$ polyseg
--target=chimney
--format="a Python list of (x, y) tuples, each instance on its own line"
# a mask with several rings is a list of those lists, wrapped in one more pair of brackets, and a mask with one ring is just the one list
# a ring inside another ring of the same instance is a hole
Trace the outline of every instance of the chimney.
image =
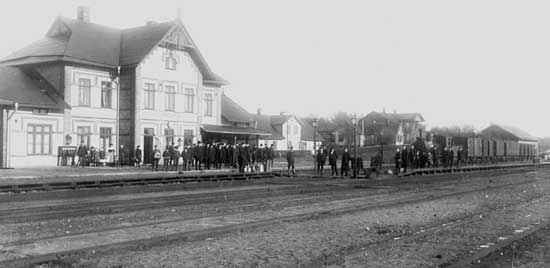
[(396, 114), (396, 109), (395, 110), (394, 108), (393, 113)]
[(78, 6), (77, 9), (77, 19), (83, 22), (90, 22), (90, 8), (86, 6)]
[(257, 110), (257, 115), (262, 115), (262, 110), (263, 109), (259, 108)]
[(283, 111), (281, 112), (280, 113), (281, 116), (286, 116), (287, 114), (287, 113)]
[(157, 24), (157, 22), (155, 21), (149, 20), (151, 21), (147, 21), (146, 24), (146, 26), (149, 26)]

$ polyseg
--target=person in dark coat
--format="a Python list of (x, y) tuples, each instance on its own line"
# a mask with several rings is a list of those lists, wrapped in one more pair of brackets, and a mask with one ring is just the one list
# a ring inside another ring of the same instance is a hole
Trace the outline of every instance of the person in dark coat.
[(457, 152), (457, 167), (460, 168), (461, 168), (463, 153), (463, 151), (462, 146), (460, 146)]
[(264, 168), (263, 167), (265, 173), (266, 171), (267, 173), (268, 169), (267, 165), (269, 154), (269, 149), (267, 144), (266, 143), (262, 149), (262, 164)]
[(208, 169), (210, 169), (212, 167), (216, 168), (216, 149), (214, 145), (209, 145), (208, 152)]
[(181, 151), (182, 163), (182, 169), (183, 171), (187, 171), (189, 166), (189, 163), (191, 158), (191, 154), (189, 149), (188, 146), (185, 146), (183, 149), (182, 153)]
[(439, 162), (438, 155), (438, 151), (437, 146), (434, 145), (432, 149), (431, 148), (431, 153), (433, 165), (433, 167), (439, 167), (439, 165), (438, 160)]
[(173, 159), (175, 147), (173, 141), (172, 143), (168, 145), (168, 149), (170, 154), (169, 165), (172, 166), (173, 164), (174, 159)]
[(448, 167), (448, 149), (446, 146), (442, 153), (442, 157), (443, 167), (446, 168)]
[(168, 168), (170, 164), (170, 160), (171, 156), (169, 149), (169, 146), (166, 146), (162, 156), (163, 158), (163, 169), (164, 171), (168, 171)]
[(194, 148), (195, 154), (195, 168), (196, 170), (200, 170), (203, 168), (201, 167), (204, 162), (204, 147), (205, 147), (200, 141), (197, 146)]
[(408, 151), (405, 146), (402, 152), (402, 157), (401, 155), (402, 161), (402, 166), (404, 170), (404, 174), (405, 173), (407, 172), (408, 162), (409, 162), (408, 157)]
[(236, 144), (232, 146), (232, 151), (231, 164), (232, 168), (237, 168), (239, 165), (239, 161), (240, 145), (239, 148)]
[(222, 144), (219, 150), (219, 159), (218, 163), (220, 170), (222, 167), (222, 165), (226, 166), (227, 164), (227, 148), (225, 144)]
[(239, 144), (236, 148), (234, 152), (236, 153), (237, 164), (239, 169), (239, 172), (244, 172), (244, 162), (245, 154), (244, 150), (245, 150), (242, 144)]
[(275, 157), (273, 145), (272, 143), (269, 148), (267, 150), (267, 171), (271, 171), (273, 167), (274, 157)]
[(395, 174), (398, 175), (400, 171), (401, 165), (401, 153), (399, 149), (400, 148), (398, 148), (394, 157), (395, 165)]
[(323, 171), (326, 160), (326, 158), (324, 154), (324, 150), (320, 149), (319, 149), (316, 156), (317, 168), (317, 174), (322, 175), (323, 175)]
[(83, 168), (85, 166), (88, 149), (84, 141), (83, 140), (80, 146), (79, 146), (77, 150), (77, 154), (79, 158), (78, 163), (80, 163)]
[(172, 166), (174, 171), (179, 171), (178, 167), (179, 165), (179, 160), (181, 156), (181, 153), (178, 146), (174, 147), (172, 155)]
[(350, 159), (350, 155), (347, 148), (345, 148), (343, 154), (342, 153), (341, 171), (341, 176), (348, 176), (349, 166)]
[(338, 176), (337, 162), (338, 158), (338, 157), (334, 149), (331, 148), (330, 151), (328, 158), (329, 158), (329, 164), (331, 167), (331, 176)]
[(411, 168), (419, 168), (416, 166), (415, 155), (415, 150), (414, 145), (412, 145), (408, 153), (408, 160)]
[(291, 146), (289, 151), (286, 153), (287, 167), (289, 176), (295, 176), (295, 152), (294, 154), (293, 146)]
[(140, 145), (137, 145), (136, 149), (134, 153), (134, 157), (135, 165), (138, 167), (140, 167), (142, 160), (142, 150), (140, 149)]

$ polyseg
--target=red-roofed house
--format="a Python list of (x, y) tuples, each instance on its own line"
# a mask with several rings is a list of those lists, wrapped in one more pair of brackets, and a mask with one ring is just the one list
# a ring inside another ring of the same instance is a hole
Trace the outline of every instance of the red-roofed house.
[[(0, 99), (2, 115), (2, 166), (56, 165), (57, 147), (66, 144), (76, 146), (82, 142), (104, 150), (112, 142), (117, 149), (124, 145), (127, 162), (138, 144), (144, 149), (145, 163), (149, 162), (153, 146), (157, 144), (161, 148), (173, 142), (188, 144), (194, 143), (202, 139), (201, 133), (222, 133), (235, 131), (224, 127), (221, 115), (222, 87), (228, 83), (212, 71), (180, 20), (159, 23), (149, 22), (143, 26), (127, 29), (115, 29), (90, 22), (88, 8), (79, 8), (77, 19), (58, 17), (43, 38), (0, 60)], [(14, 113), (15, 102), (21, 107)], [(218, 126), (209, 129), (203, 126)]]

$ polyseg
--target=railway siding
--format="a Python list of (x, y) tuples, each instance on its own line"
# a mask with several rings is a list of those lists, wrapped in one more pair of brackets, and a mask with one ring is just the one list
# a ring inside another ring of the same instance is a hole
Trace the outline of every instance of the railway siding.
[[(122, 263), (129, 261), (131, 267), (141, 267), (152, 266), (156, 263), (173, 263), (172, 267), (182, 267), (175, 263), (197, 264), (199, 267), (252, 265), (263, 264), (268, 265), (277, 264), (289, 266), (308, 266), (311, 259), (315, 260), (338, 253), (344, 254), (348, 250), (373, 243), (383, 242), (399, 234), (409, 234), (424, 228), (458, 219), (480, 209), (485, 210), (494, 208), (491, 204), (514, 204), (530, 198), (549, 188), (528, 186), (534, 182), (528, 180), (524, 193), (519, 195), (512, 194), (518, 189), (513, 185), (503, 186), (504, 190), (497, 187), (488, 188), (484, 187), (467, 192), (437, 196), (432, 195), (424, 199), (420, 195), (413, 199), (391, 204), (385, 207), (378, 204), (368, 209), (362, 203), (355, 208), (348, 208), (358, 200), (348, 203), (336, 202), (331, 204), (336, 213), (321, 210), (314, 211), (312, 206), (284, 210), (275, 215), (273, 211), (266, 211), (272, 218), (267, 217), (266, 224), (255, 224), (262, 219), (257, 217), (248, 225), (234, 226), (216, 233), (216, 226), (201, 234), (195, 233), (196, 241), (192, 240), (193, 235), (180, 233), (174, 236), (164, 232), (164, 240), (172, 240), (166, 245), (156, 243), (162, 241), (162, 236), (153, 243), (144, 243), (146, 250), (120, 248), (113, 253), (88, 255), (90, 251), (84, 251), (83, 262), (92, 262), (91, 266), (111, 266), (123, 259)], [(223, 220), (230, 224), (242, 221), (250, 215), (240, 214), (233, 217), (218, 218), (213, 222), (206, 221), (198, 222), (202, 226), (219, 223)], [(242, 262), (228, 263), (228, 259), (223, 260), (214, 258), (218, 256), (233, 256)], [(171, 230), (181, 230), (182, 226), (173, 226)], [(283, 213), (290, 213), (291, 218), (285, 219)], [(168, 254), (170, 259), (158, 259)], [(448, 193), (448, 187), (439, 190)], [(319, 204), (318, 207), (326, 208), (326, 204)], [(292, 218), (293, 211), (299, 218)], [(175, 257), (169, 253), (178, 252)], [(132, 260), (142, 260), (143, 264)], [(302, 217), (300, 213), (309, 215)], [(149, 258), (143, 260), (142, 255)]]

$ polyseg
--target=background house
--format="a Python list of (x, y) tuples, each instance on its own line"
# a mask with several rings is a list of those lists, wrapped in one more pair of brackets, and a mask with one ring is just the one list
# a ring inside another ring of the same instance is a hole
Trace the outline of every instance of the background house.
[(374, 146), (382, 144), (387, 145), (409, 145), (414, 143), (417, 137), (425, 134), (423, 123), (424, 119), (419, 113), (386, 113), (372, 112), (361, 119), (361, 123), (365, 137), (364, 146)]

